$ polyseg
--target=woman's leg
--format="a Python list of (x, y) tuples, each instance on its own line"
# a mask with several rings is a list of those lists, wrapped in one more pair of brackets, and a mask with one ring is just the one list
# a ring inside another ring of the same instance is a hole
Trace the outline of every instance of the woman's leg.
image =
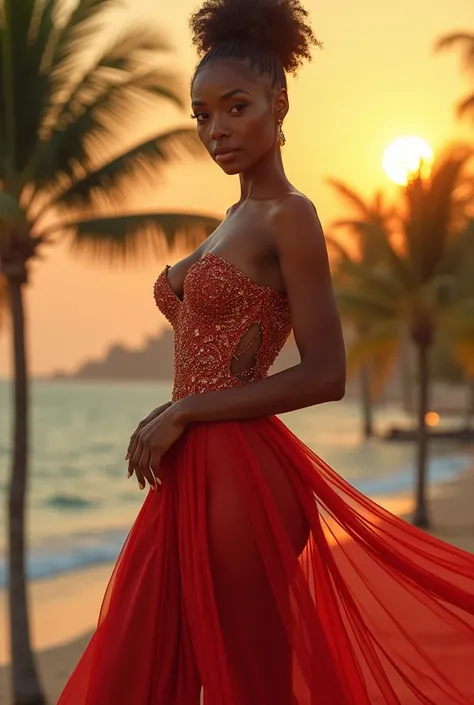
[(59, 705), (199, 705), (201, 685), (182, 595), (174, 493), (164, 489), (148, 496), (127, 541), (111, 578), (103, 603), (97, 631), (61, 697)]
[[(290, 610), (289, 588), (287, 604), (277, 606), (246, 509), (246, 504), (238, 477), (232, 466), (235, 458), (214, 467), (208, 471), (208, 522), (209, 552), (215, 595), (226, 656), (235, 697), (231, 705), (294, 705), (292, 677), (292, 649), (280, 610)], [(270, 454), (265, 465), (268, 470), (267, 483), (297, 556), (306, 540), (306, 530), (301, 510), (286, 478), (275, 465)]]

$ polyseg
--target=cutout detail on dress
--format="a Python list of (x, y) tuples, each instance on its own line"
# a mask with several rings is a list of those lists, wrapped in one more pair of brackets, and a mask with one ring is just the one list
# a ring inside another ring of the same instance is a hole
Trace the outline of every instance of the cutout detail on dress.
[(243, 383), (252, 381), (253, 376), (256, 365), (258, 353), (261, 345), (262, 331), (260, 320), (249, 327), (246, 332), (241, 338), (235, 352), (232, 357), (231, 368), (231, 374)]

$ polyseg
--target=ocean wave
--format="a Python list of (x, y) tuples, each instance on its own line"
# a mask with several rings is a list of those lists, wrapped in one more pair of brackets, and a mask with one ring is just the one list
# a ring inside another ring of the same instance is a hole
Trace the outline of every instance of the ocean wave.
[[(71, 537), (70, 541), (65, 541), (60, 544), (56, 541), (48, 545), (36, 547), (29, 552), (27, 563), (27, 575), (30, 580), (42, 580), (84, 568), (116, 561), (129, 529), (125, 529), (99, 534), (77, 534)], [(0, 555), (0, 588), (5, 588), (7, 583), (7, 566), (6, 557)]]
[[(375, 476), (358, 480), (351, 480), (351, 482), (358, 490), (367, 495), (375, 498), (379, 495), (389, 495), (413, 490), (415, 483), (415, 471), (412, 465), (408, 465), (397, 472), (381, 477)], [(448, 456), (431, 457), (429, 464), (429, 485), (450, 482), (471, 467), (471, 461), (467, 456), (460, 454), (452, 454)]]
[(87, 499), (78, 495), (72, 495), (58, 494), (52, 496), (47, 499), (44, 505), (52, 508), (68, 510), (75, 509), (91, 508), (97, 506), (101, 503), (97, 500)]

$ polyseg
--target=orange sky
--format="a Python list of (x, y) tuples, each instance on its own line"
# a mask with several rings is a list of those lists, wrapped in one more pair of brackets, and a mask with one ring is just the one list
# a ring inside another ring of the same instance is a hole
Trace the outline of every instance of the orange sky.
[[(285, 127), (287, 138), (285, 160), (289, 176), (297, 186), (315, 201), (324, 224), (341, 213), (341, 208), (324, 182), (325, 175), (340, 178), (368, 194), (378, 186), (391, 187), (380, 166), (384, 149), (397, 136), (416, 133), (436, 148), (453, 138), (474, 135), (474, 126), (456, 122), (453, 105), (469, 88), (468, 78), (461, 72), (459, 58), (455, 53), (433, 55), (434, 39), (449, 30), (474, 29), (473, 0), (452, 0), (448, 3), (425, 0), (400, 0), (391, 4), (374, 0), (363, 0), (356, 9), (352, 0), (332, 0), (328, 3), (305, 0), (317, 34), (326, 46), (295, 80), (290, 80), (291, 112)], [(67, 251), (59, 249), (47, 253), (48, 259), (35, 265), (28, 300), (30, 362), (33, 374), (44, 374), (56, 369), (71, 370), (86, 358), (101, 356), (114, 341), (137, 347), (164, 324), (152, 301), (152, 285), (164, 262), (157, 261), (133, 270), (109, 272), (107, 268), (72, 259)], [(171, 168), (166, 182), (142, 188), (130, 200), (142, 209), (185, 209), (203, 211), (220, 216), (238, 194), (238, 180), (224, 176), (212, 163), (202, 162)], [(196, 59), (188, 34), (187, 19), (197, 0), (174, 0), (166, 4), (150, 0), (127, 0), (129, 17), (142, 18), (162, 29), (177, 48), (176, 63), (185, 80), (190, 74)], [(4, 331), (0, 335), (0, 375), (9, 374), (10, 341)], [(164, 122), (158, 111), (150, 119), (159, 131)], [(188, 111), (183, 112), (181, 123), (188, 124)]]

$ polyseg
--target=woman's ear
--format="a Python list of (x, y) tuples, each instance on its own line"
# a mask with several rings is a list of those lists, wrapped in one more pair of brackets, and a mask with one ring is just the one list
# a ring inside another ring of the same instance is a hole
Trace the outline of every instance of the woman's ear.
[(282, 88), (283, 89), (279, 89), (275, 97), (275, 108), (276, 114), (278, 119), (284, 120), (288, 112), (289, 108), (289, 102), (288, 93), (286, 89)]

